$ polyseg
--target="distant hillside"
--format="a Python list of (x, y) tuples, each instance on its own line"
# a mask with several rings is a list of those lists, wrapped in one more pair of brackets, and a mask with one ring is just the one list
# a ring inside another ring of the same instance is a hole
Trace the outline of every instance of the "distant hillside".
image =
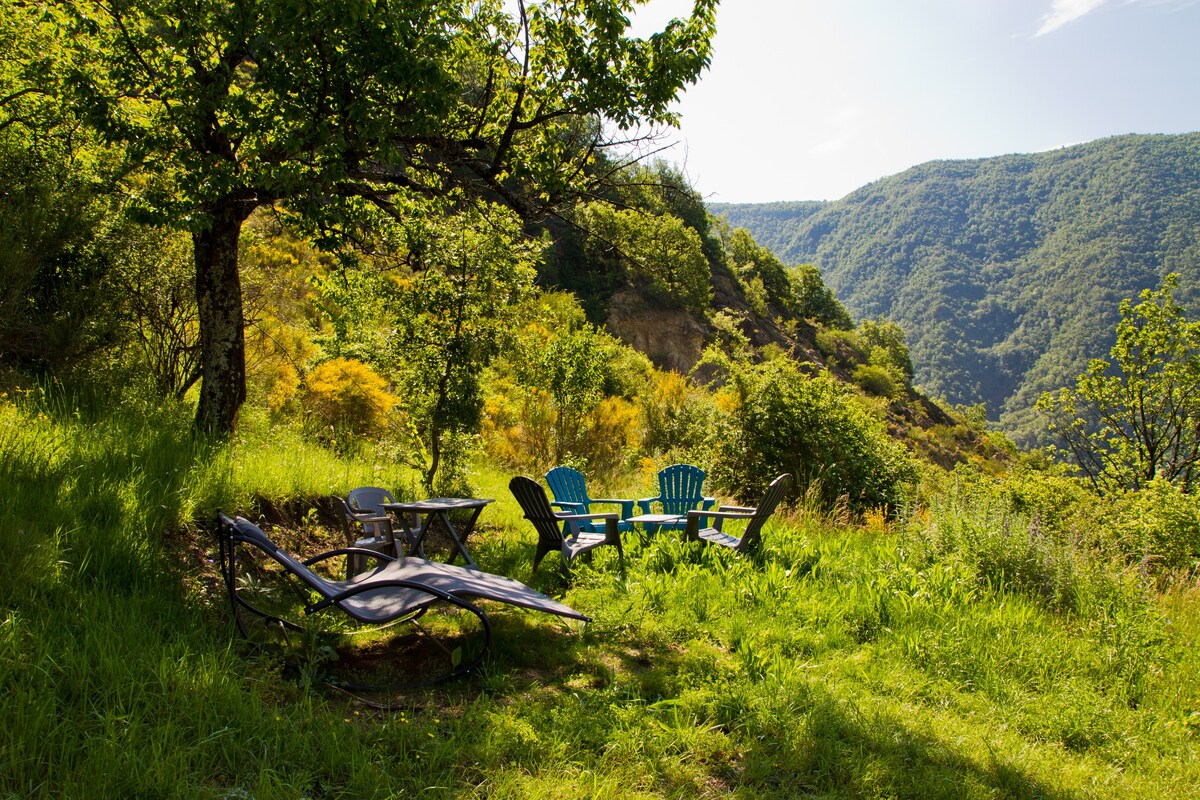
[(964, 161), (930, 162), (861, 188), (838, 202), (795, 205), (789, 220), (786, 204), (718, 206), (733, 226), (745, 227), (788, 263), (815, 263), (851, 313), (861, 318), (888, 316), (907, 330), (918, 386), (957, 403), (987, 403), (989, 415), (1025, 444), (1033, 441), (1038, 425), (1032, 405), (1043, 391), (1070, 383), (1092, 357), (1105, 356), (1112, 340), (1119, 301), (1155, 284), (1169, 271), (1181, 272), (1180, 300), (1196, 309), (1200, 271), (1200, 135), (1133, 135), (1116, 137), (1044, 153)]
[(710, 212), (719, 217), (727, 213), (730, 220), (735, 226), (749, 229), (757, 242), (778, 254), (789, 245), (797, 222), (806, 219), (830, 204), (825, 201), (794, 201), (750, 205), (740, 204), (711, 203), (706, 205)]

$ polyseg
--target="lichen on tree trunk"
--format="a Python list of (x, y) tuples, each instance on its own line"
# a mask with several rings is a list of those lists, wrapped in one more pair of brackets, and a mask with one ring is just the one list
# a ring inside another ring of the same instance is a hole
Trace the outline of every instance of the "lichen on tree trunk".
[(238, 414), (246, 397), (244, 323), (242, 297), (238, 267), (238, 248), (241, 226), (255, 206), (242, 202), (215, 204), (209, 211), (210, 226), (193, 234), (201, 355), (202, 381), (195, 422), (198, 429), (219, 435), (230, 435), (236, 427)]

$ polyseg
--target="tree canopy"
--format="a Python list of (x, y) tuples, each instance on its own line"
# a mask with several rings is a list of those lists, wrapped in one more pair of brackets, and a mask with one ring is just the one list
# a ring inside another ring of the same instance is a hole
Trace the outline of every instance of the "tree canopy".
[(608, 172), (590, 167), (646, 133), (641, 126), (675, 123), (671, 102), (708, 64), (717, 0), (695, 0), (692, 15), (645, 39), (629, 35), (629, 14), (646, 0), (556, 0), (511, 6), (496, 0), (428, 0), (375, 4), (352, 0), (110, 0), (67, 0), (55, 8), (60, 26), (81, 64), (71, 77), (74, 107), (109, 141), (126, 148), (126, 188), (146, 216), (190, 230), (194, 242), (203, 380), (196, 420), (201, 427), (229, 432), (245, 395), (242, 299), (236, 266), (241, 225), (255, 209), (270, 205), (302, 219), (328, 248), (361, 242), (363, 231), (433, 196), (461, 203), (498, 202), (533, 220), (604, 182)]

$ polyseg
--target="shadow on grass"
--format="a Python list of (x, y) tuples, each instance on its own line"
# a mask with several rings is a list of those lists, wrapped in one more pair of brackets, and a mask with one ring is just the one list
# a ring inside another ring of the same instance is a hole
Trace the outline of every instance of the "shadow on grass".
[(865, 715), (855, 705), (837, 700), (817, 690), (810, 706), (793, 720), (781, 721), (779, 730), (762, 730), (743, 758), (738, 785), (751, 790), (754, 796), (792, 797), (797, 796), (951, 798), (978, 797), (1035, 798), (1066, 798), (1074, 795), (1051, 788), (1018, 765), (1000, 760), (993, 752), (989, 763), (981, 763), (962, 754), (930, 731), (921, 731), (881, 714)]

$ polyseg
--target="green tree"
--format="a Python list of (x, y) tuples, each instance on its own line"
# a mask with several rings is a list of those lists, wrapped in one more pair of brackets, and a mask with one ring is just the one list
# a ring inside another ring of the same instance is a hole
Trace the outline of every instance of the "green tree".
[(903, 329), (896, 323), (881, 317), (877, 320), (862, 320), (857, 329), (858, 338), (867, 354), (870, 365), (882, 368), (888, 371), (896, 382), (906, 387), (910, 386), (914, 375), (914, 370)]
[(1157, 477), (1167, 480), (1187, 491), (1194, 491), (1200, 450), (1200, 322), (1188, 320), (1173, 296), (1179, 275), (1169, 274), (1157, 290), (1144, 290), (1137, 305), (1126, 299), (1119, 304), (1120, 320), (1116, 329), (1116, 341), (1110, 351), (1111, 361), (1096, 358), (1077, 380), (1076, 387), (1042, 395), (1036, 406), (1047, 420), (1049, 430), (1062, 439), (1076, 464), (1099, 491), (1141, 490)]
[(40, 5), (0, 0), (0, 360), (25, 367), (57, 369), (114, 340), (120, 315), (113, 310), (112, 297), (99, 293), (112, 265), (103, 245), (116, 226), (105, 226), (105, 217), (115, 210), (103, 193), (111, 155), (79, 127), (79, 121), (59, 100), (59, 92), (72, 65)]
[(843, 330), (853, 328), (853, 321), (845, 308), (830, 289), (823, 282), (820, 271), (813, 264), (800, 264), (789, 269), (788, 274), (795, 305), (793, 310), (798, 317), (814, 320), (832, 328)]
[(604, 203), (590, 203), (577, 210), (576, 219), (588, 233), (585, 249), (593, 259), (610, 261), (627, 274), (631, 281), (645, 285), (663, 300), (699, 313), (708, 305), (711, 295), (709, 263), (705, 256), (700, 236), (681, 219), (668, 213), (654, 214), (635, 209), (615, 209)]
[(119, 0), (63, 0), (62, 34), (93, 68), (74, 75), (78, 110), (112, 141), (128, 144), (129, 168), (142, 176), (128, 188), (152, 216), (187, 228), (193, 235), (203, 377), (196, 421), (203, 429), (231, 432), (245, 397), (244, 319), (237, 256), (242, 225), (257, 207), (280, 204), (310, 221), (328, 244), (338, 244), (377, 215), (403, 216), (411, 202), (460, 190), (505, 204), (532, 220), (606, 178), (587, 169), (616, 138), (636, 138), (639, 123), (674, 124), (670, 103), (707, 66), (717, 0), (695, 0), (691, 17), (672, 21), (646, 40), (628, 35), (630, 13), (645, 0), (518, 0), (512, 13), (501, 0), (412, 0), (402, 3), (363, 3), (358, 0)]
[(524, 384), (545, 390), (553, 402), (555, 417), (553, 429), (552, 454), (554, 463), (560, 463), (577, 449), (584, 430), (584, 419), (603, 398), (605, 352), (600, 348), (596, 332), (587, 325), (575, 330), (557, 331), (547, 339), (528, 337), (522, 344), (523, 364), (516, 370)]
[(200, 377), (198, 340), (193, 271), (189, 267), (192, 249), (186, 236), (175, 230), (137, 225), (121, 217), (122, 226), (120, 263), (113, 269), (110, 280), (123, 299), (131, 338), (144, 368), (148, 370), (153, 389), (158, 396), (182, 399)]
[[(753, 294), (757, 291), (765, 292), (765, 299), (779, 310), (795, 311), (790, 283), (785, 266), (768, 250), (758, 245), (745, 228), (737, 228), (728, 234), (724, 242), (728, 264), (748, 290), (748, 294)], [(755, 309), (762, 314), (767, 309)]]
[(482, 406), (481, 375), (516, 326), (513, 309), (533, 288), (533, 243), (520, 243), (520, 227), (513, 215), (495, 211), (485, 218), (471, 212), (412, 217), (405, 226), (406, 256), (412, 276), (398, 280), (384, 301), (395, 329), (391, 350), (404, 389), (403, 396), (420, 436), (424, 486), (430, 492), (459, 490), (467, 439), (479, 431)]

